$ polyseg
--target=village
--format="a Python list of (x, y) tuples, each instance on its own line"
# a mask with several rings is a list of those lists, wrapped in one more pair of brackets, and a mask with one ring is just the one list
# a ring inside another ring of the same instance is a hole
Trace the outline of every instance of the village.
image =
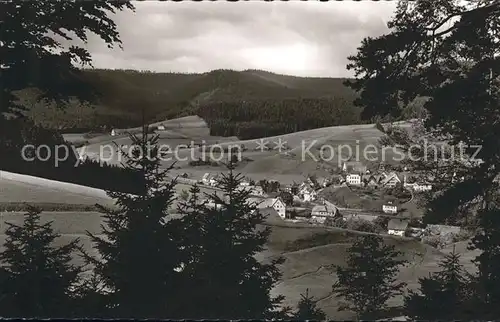
[[(284, 222), (303, 223), (313, 225), (321, 225), (393, 235), (420, 238), (428, 228), (456, 233), (460, 231), (459, 227), (440, 225), (423, 225), (420, 218), (413, 218), (404, 213), (400, 205), (411, 200), (417, 195), (431, 191), (433, 187), (431, 182), (409, 175), (406, 168), (404, 172), (392, 171), (371, 171), (358, 162), (344, 162), (340, 173), (326, 178), (320, 178), (313, 176), (306, 176), (302, 182), (290, 184), (282, 184), (275, 180), (261, 180), (257, 182), (245, 176), (240, 184), (240, 188), (248, 191), (250, 195), (248, 202), (254, 204), (259, 211), (272, 216), (278, 217)], [(382, 196), (386, 194), (394, 194), (393, 191), (399, 191), (404, 200), (401, 202), (385, 201), (379, 209), (368, 209), (348, 207), (343, 207), (323, 194), (326, 189), (333, 191), (343, 189), (371, 194), (376, 191)], [(196, 184), (214, 189), (218, 187), (220, 178), (219, 174), (207, 172)], [(365, 228), (369, 224), (374, 225), (381, 229), (374, 231)]]

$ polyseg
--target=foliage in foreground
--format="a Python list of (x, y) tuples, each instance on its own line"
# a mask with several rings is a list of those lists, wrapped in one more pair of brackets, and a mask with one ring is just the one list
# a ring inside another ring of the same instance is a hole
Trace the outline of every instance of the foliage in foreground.
[(106, 305), (111, 317), (134, 318), (175, 318), (175, 304), (177, 291), (181, 288), (178, 268), (181, 262), (179, 243), (175, 220), (168, 220), (170, 215), (168, 211), (173, 202), (175, 181), (166, 183), (166, 170), (160, 170), (160, 162), (158, 150), (158, 136), (148, 136), (144, 130), (142, 136), (131, 135), (134, 148), (131, 157), (125, 153), (126, 167), (140, 173), (143, 180), (136, 182), (140, 192), (136, 195), (114, 192), (108, 193), (116, 202), (117, 209), (110, 209), (100, 206), (104, 216), (103, 237), (88, 233), (102, 260), (84, 253), (87, 262), (95, 267), (95, 277), (111, 291), (106, 298)]
[(464, 270), (460, 262), (460, 255), (456, 253), (454, 248), (452, 253), (446, 255), (445, 258), (438, 264), (441, 270), (436, 273), (432, 274), (428, 277), (419, 279), (420, 288), (418, 292), (412, 291), (405, 297), (405, 314), (413, 319), (422, 320), (467, 320), (474, 317), (470, 313), (470, 305), (471, 301), (469, 289), (470, 285), (469, 277)]
[[(186, 215), (183, 219), (185, 226), (186, 245), (194, 246), (189, 262), (183, 270), (191, 276), (189, 280), (190, 286), (185, 288), (193, 305), (184, 308), (184, 312), (189, 312), (190, 318), (199, 319), (264, 319), (275, 318), (281, 314), (279, 306), (283, 299), (283, 296), (271, 297), (270, 291), (282, 275), (276, 265), (282, 262), (281, 258), (274, 260), (267, 264), (260, 263), (254, 256), (263, 250), (270, 233), (270, 228), (257, 229), (264, 221), (264, 216), (256, 210), (255, 205), (248, 202), (249, 192), (238, 187), (244, 176), (232, 173), (234, 167), (231, 162), (228, 166), (229, 172), (223, 175), (220, 183), (223, 193), (208, 195), (208, 201), (212, 206), (200, 201), (198, 188), (192, 188), (190, 201), (181, 205), (180, 212)], [(195, 303), (206, 303), (202, 307)]]
[(301, 295), (301, 299), (297, 306), (297, 311), (294, 315), (294, 319), (305, 321), (303, 320), (321, 321), (326, 319), (326, 315), (323, 310), (317, 307), (316, 303), (313, 297), (308, 295), (310, 290), (306, 289), (306, 293)]
[(396, 277), (400, 267), (407, 263), (403, 260), (399, 259), (402, 253), (395, 251), (394, 246), (385, 245), (381, 237), (373, 235), (365, 235), (356, 240), (348, 250), (347, 267), (336, 267), (336, 271), (338, 280), (333, 286), (333, 291), (336, 295), (344, 300), (341, 306), (341, 310), (349, 310), (355, 312), (359, 318), (367, 319), (372, 319), (383, 313), (386, 308), (386, 302), (391, 298), (402, 293), (405, 283), (401, 282), (397, 282)]
[(0, 287), (0, 310), (2, 317), (42, 318), (71, 317), (75, 315), (76, 293), (74, 289), (78, 282), (82, 268), (70, 263), (72, 257), (77, 251), (79, 247), (77, 239), (61, 246), (54, 246), (54, 242), (60, 235), (54, 232), (51, 227), (51, 223), (41, 223), (39, 209), (31, 208), (25, 216), (23, 225), (19, 226), (9, 223), (6, 232), (5, 250), (0, 255), (0, 259), (5, 266), (2, 269)]

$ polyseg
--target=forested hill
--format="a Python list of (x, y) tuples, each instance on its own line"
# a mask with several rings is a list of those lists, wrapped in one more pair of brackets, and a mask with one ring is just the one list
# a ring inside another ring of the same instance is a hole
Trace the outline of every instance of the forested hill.
[[(310, 128), (310, 126), (326, 126), (357, 122), (359, 118), (359, 110), (353, 107), (352, 102), (356, 95), (353, 91), (343, 85), (345, 79), (337, 78), (309, 78), (281, 75), (258, 70), (235, 71), (229, 70), (217, 70), (201, 74), (159, 73), (125, 70), (109, 70), (98, 69), (84, 71), (84, 77), (102, 94), (101, 101), (90, 108), (74, 101), (63, 113), (54, 108), (47, 109), (37, 104), (29, 104), (32, 108), (31, 115), (34, 120), (47, 126), (75, 130), (96, 129), (105, 125), (109, 127), (122, 127), (137, 126), (142, 120), (143, 110), (147, 121), (156, 121), (191, 114), (199, 115), (218, 128), (228, 125), (233, 128), (237, 119), (248, 127), (254, 122), (258, 123), (263, 115), (261, 111), (266, 110), (266, 122), (268, 126), (274, 123), (289, 123), (291, 114), (297, 119), (307, 115), (307, 119), (303, 118), (300, 124), (278, 125), (286, 131)], [(215, 132), (235, 132), (220, 129)], [(247, 113), (241, 110), (251, 109)]]

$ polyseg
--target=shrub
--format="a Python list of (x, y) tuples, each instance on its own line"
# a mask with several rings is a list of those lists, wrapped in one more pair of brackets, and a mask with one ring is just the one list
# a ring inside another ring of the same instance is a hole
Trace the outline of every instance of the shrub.
[(347, 224), (345, 220), (343, 218), (339, 217), (329, 217), (325, 220), (324, 224), (325, 226), (332, 227), (340, 228), (345, 229), (347, 228)]
[(32, 203), (10, 202), (4, 202), (0, 204), (0, 211), (13, 212), (28, 211), (30, 207), (34, 207), (43, 211), (57, 211), (62, 212), (79, 211), (84, 212), (99, 211), (95, 205), (77, 204), (50, 203)]
[(438, 236), (423, 236), (421, 240), (422, 242), (436, 248), (441, 248), (442, 244), (441, 243), (441, 238)]
[(218, 163), (214, 161), (204, 160), (198, 159), (200, 160), (193, 160), (189, 162), (189, 165), (192, 166), (219, 166), (219, 164)]
[(387, 226), (390, 219), (389, 217), (383, 216), (378, 216), (373, 222), (378, 232), (386, 232), (387, 230)]
[(377, 228), (373, 223), (366, 220), (360, 219), (351, 219), (347, 221), (346, 226), (347, 229), (360, 231), (365, 232), (375, 233), (377, 232)]

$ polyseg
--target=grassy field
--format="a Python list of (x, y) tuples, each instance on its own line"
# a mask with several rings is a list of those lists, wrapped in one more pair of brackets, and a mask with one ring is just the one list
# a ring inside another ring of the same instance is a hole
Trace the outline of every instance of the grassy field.
[[(347, 256), (346, 251), (354, 239), (364, 233), (331, 228), (317, 227), (305, 227), (300, 225), (285, 224), (277, 226), (272, 226), (272, 231), (268, 248), (263, 257), (272, 258), (279, 256), (284, 256), (285, 260), (281, 267), (283, 278), (273, 291), (274, 294), (286, 294), (285, 305), (294, 306), (300, 298), (300, 294), (308, 290), (318, 301), (318, 306), (325, 310), (329, 319), (353, 319), (354, 315), (350, 312), (338, 312), (338, 299), (332, 296), (331, 287), (336, 280), (333, 265), (345, 265)], [(430, 272), (436, 271), (438, 261), (443, 258), (444, 254), (433, 248), (414, 240), (390, 236), (384, 236), (385, 242), (396, 247), (410, 263), (407, 267), (401, 268), (398, 279), (408, 283), (409, 287), (413, 289), (418, 286), (418, 278), (425, 276)], [(402, 304), (402, 297), (392, 300), (390, 304), (396, 307)]]
[[(243, 162), (237, 167), (237, 171), (245, 174), (257, 180), (273, 178), (287, 184), (302, 179), (307, 175), (312, 174), (319, 176), (326, 176), (332, 171), (342, 166), (343, 161), (359, 158), (362, 163), (367, 163), (371, 161), (364, 162), (364, 148), (370, 144), (376, 145), (379, 139), (383, 134), (372, 124), (341, 126), (322, 128), (288, 134), (280, 136), (263, 138), (270, 150), (266, 151), (258, 150), (258, 140), (238, 140), (233, 137), (221, 138), (208, 135), (208, 127), (202, 119), (196, 116), (188, 116), (181, 118), (161, 122), (165, 127), (165, 131), (159, 131), (161, 145), (167, 146), (171, 149), (194, 142), (204, 143), (208, 146), (218, 143), (221, 147), (227, 147), (231, 145), (244, 145), (248, 150), (241, 153), (242, 158), (247, 158), (247, 162)], [(195, 166), (189, 165), (189, 161), (199, 159), (203, 157), (228, 161), (228, 153), (217, 153), (218, 149), (212, 154), (195, 149), (179, 149), (170, 160), (165, 159), (164, 166), (170, 165), (177, 159), (174, 174), (188, 173), (194, 178), (200, 179), (204, 172), (220, 172), (225, 170), (223, 166)], [(95, 158), (101, 156), (102, 160), (117, 164), (120, 160), (112, 142), (121, 145), (130, 145), (131, 141), (125, 134), (114, 137), (107, 134), (92, 138), (92, 143), (81, 148), (79, 153)], [(394, 159), (398, 157), (395, 151), (388, 149), (379, 149), (377, 155), (370, 154), (371, 159), (375, 157), (388, 163), (398, 163)], [(283, 151), (274, 150), (280, 139), (288, 146), (289, 150)], [(67, 134), (68, 139), (79, 139), (75, 134)], [(409, 127), (410, 123), (402, 123), (402, 127)]]
[(98, 203), (105, 205), (111, 205), (112, 201), (109, 199), (101, 198), (83, 193), (77, 193), (54, 188), (47, 186), (41, 186), (2, 179), (0, 177), (0, 203), (6, 202), (10, 203), (14, 202), (19, 203), (54, 203), (85, 205), (91, 205)]

